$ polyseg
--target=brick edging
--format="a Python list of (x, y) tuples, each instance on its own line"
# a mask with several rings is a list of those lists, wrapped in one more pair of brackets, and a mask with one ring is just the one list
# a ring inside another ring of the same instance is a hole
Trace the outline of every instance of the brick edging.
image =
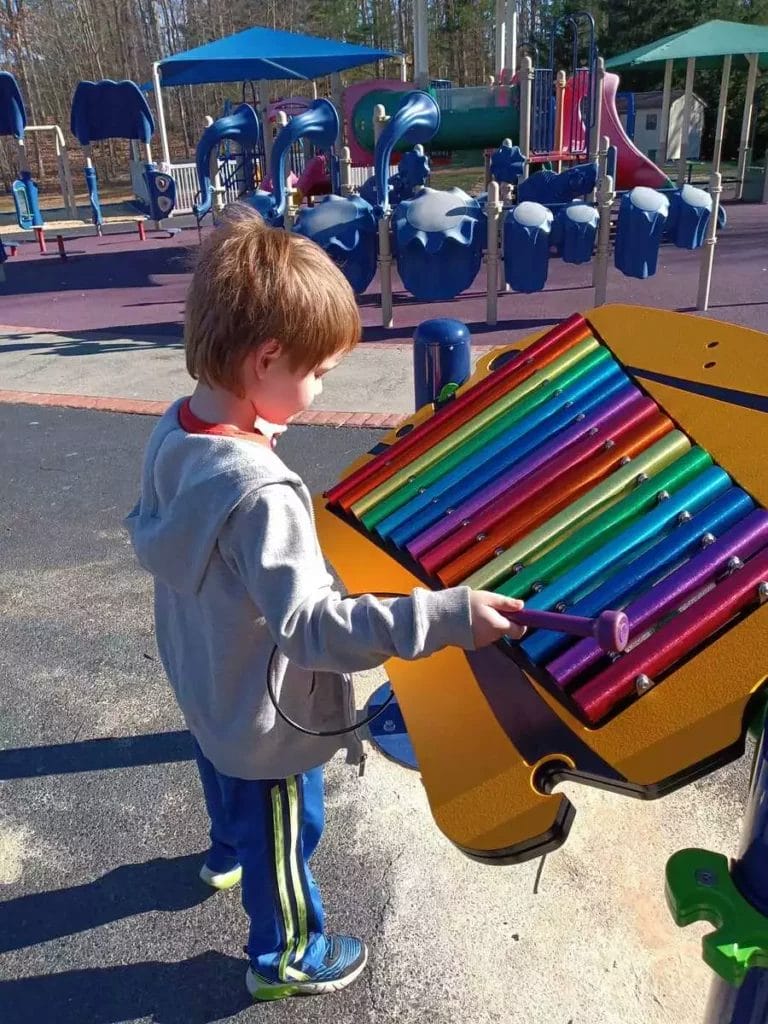
[[(155, 401), (114, 397), (103, 397), (4, 390), (0, 390), (0, 404), (19, 404), (104, 411), (118, 413), (161, 416), (171, 403), (165, 401)], [(308, 410), (294, 418), (293, 425), (331, 426), (338, 427), (388, 429), (395, 427), (405, 418), (405, 414), (389, 413), (343, 412), (327, 410)]]

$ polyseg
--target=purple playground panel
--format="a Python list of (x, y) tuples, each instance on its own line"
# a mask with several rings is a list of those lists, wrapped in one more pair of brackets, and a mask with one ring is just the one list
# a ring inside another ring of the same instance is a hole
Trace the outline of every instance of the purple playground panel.
[[(189, 228), (169, 238), (166, 232), (148, 232), (144, 243), (135, 231), (98, 237), (91, 234), (66, 239), (67, 262), (61, 261), (52, 243), (47, 256), (39, 256), (36, 243), (24, 243), (5, 265), (7, 281), (0, 283), (0, 325), (30, 327), (56, 332), (109, 331), (127, 335), (152, 331), (181, 336), (184, 298), (198, 241), (197, 231)], [(592, 264), (574, 265), (552, 260), (547, 288), (539, 294), (500, 293), (497, 326), (491, 329), (485, 325), (485, 280), (483, 268), (470, 290), (454, 300), (436, 303), (418, 302), (403, 291), (395, 273), (394, 329), (381, 328), (377, 278), (359, 301), (367, 341), (410, 343), (416, 325), (435, 316), (453, 317), (468, 323), (476, 345), (504, 344), (559, 321), (577, 310), (593, 306)], [(718, 238), (709, 316), (768, 331), (768, 205), (729, 205), (728, 229)], [(625, 278), (611, 267), (607, 300), (688, 311), (695, 305), (700, 255), (666, 245), (661, 248), (658, 274), (646, 281)], [(49, 241), (55, 242), (55, 229), (48, 231)]]

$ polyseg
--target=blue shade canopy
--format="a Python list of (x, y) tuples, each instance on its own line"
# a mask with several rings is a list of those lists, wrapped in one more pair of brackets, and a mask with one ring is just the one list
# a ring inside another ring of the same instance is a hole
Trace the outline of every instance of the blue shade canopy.
[(81, 145), (86, 146), (93, 142), (111, 138), (128, 139), (148, 143), (154, 131), (154, 121), (146, 99), (136, 84), (127, 80), (119, 81), (103, 80), (99, 82), (82, 81), (78, 83), (73, 96), (71, 111), (71, 131)]
[(167, 58), (158, 64), (162, 86), (172, 86), (268, 79), (311, 79), (393, 56), (391, 52), (299, 34), (256, 27)]
[(26, 115), (24, 105), (14, 76), (8, 72), (0, 72), (0, 136), (13, 136), (19, 139), (23, 139), (26, 123)]

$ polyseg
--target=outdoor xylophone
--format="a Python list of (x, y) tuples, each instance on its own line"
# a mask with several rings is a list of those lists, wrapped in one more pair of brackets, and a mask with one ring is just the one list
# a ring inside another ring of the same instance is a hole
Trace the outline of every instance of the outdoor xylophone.
[[(482, 358), (471, 380), (442, 408), (421, 410), (364, 458), (316, 506), (322, 548), (350, 591), (408, 591), (419, 584), (434, 588), (462, 584), (523, 598), (528, 611), (577, 617), (569, 625), (587, 636), (531, 627), (524, 639), (469, 653), (452, 647), (421, 662), (390, 661), (387, 666), (415, 750), (433, 814), (442, 831), (470, 856), (508, 862), (540, 855), (565, 841), (574, 813), (571, 803), (551, 789), (561, 779), (576, 779), (638, 796), (660, 796), (741, 754), (751, 701), (768, 674), (768, 478), (765, 465), (768, 394), (768, 336), (691, 316), (626, 306), (609, 306), (570, 319), (544, 335)], [(606, 611), (625, 631), (620, 643), (605, 642)]]

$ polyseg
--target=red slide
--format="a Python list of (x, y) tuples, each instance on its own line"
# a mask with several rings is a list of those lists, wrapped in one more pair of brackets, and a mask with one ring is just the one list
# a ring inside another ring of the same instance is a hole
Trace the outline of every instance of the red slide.
[(645, 186), (658, 189), (673, 188), (673, 184), (664, 172), (638, 149), (628, 137), (619, 117), (616, 105), (616, 96), (620, 77), (612, 73), (606, 73), (604, 81), (604, 91), (601, 115), (601, 135), (609, 137), (610, 143), (617, 148), (617, 180), (614, 186), (619, 190), (627, 190), (637, 186)]

